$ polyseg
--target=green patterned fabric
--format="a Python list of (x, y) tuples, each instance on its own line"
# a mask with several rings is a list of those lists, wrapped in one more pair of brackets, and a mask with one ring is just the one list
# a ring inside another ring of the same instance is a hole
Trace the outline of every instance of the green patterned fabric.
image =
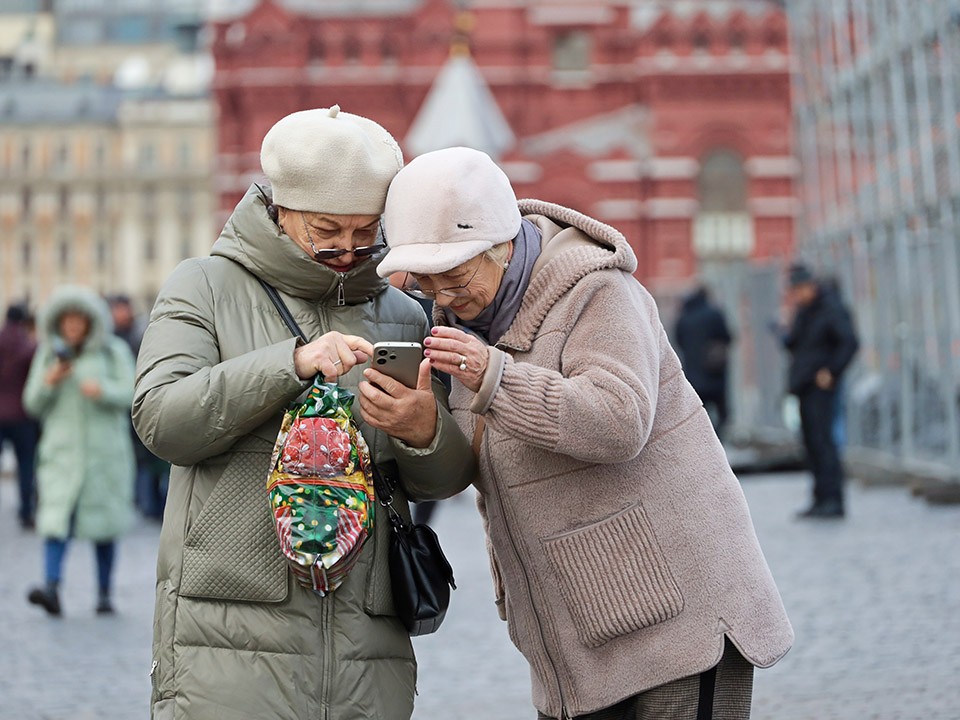
[(333, 383), (324, 383), (318, 377), (303, 402), (293, 403), (285, 414), (273, 452), (267, 486), (276, 531), (282, 551), (300, 583), (323, 595), (338, 588), (355, 563), (372, 527), (375, 503), (369, 451), (352, 418), (353, 393)]

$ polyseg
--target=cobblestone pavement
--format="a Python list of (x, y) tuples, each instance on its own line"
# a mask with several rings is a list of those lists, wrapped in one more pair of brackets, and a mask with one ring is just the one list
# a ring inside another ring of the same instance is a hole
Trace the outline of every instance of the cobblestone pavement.
[[(850, 516), (843, 522), (799, 522), (791, 516), (806, 500), (808, 481), (804, 474), (745, 477), (744, 486), (759, 535), (798, 635), (795, 647), (779, 665), (755, 674), (754, 720), (960, 720), (960, 507), (931, 507), (900, 488), (850, 488)], [(13, 482), (0, 481), (0, 720), (146, 720), (154, 564), (158, 526), (143, 523), (120, 547), (116, 618), (94, 616), (93, 556), (89, 543), (75, 543), (68, 558), (63, 601), (65, 618), (51, 621), (24, 601), (27, 588), (40, 579), (40, 544), (35, 535), (21, 532), (15, 522)], [(471, 498), (466, 494), (438, 507), (435, 525), (456, 571), (458, 586), (448, 618), (436, 635), (415, 639), (420, 661), (419, 695), (414, 720), (532, 720), (526, 664), (510, 644), (493, 605), (482, 538)]]

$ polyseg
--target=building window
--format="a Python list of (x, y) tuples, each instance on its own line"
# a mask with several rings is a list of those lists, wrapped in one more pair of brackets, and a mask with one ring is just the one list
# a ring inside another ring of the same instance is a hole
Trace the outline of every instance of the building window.
[(572, 31), (557, 35), (554, 39), (553, 52), (553, 69), (559, 71), (568, 71), (581, 72), (589, 69), (591, 46), (591, 37), (586, 31)]
[(142, 189), (141, 198), (141, 211), (144, 216), (151, 216), (155, 215), (156, 211), (157, 196), (156, 189), (153, 185), (144, 185)]
[(187, 169), (191, 166), (192, 154), (192, 146), (189, 140), (184, 139), (180, 141), (178, 148), (178, 162), (181, 169)]
[(191, 230), (191, 226), (188, 222), (184, 222), (181, 226), (181, 242), (180, 253), (181, 259), (186, 259), (193, 256)]
[(70, 201), (69, 188), (66, 186), (60, 186), (58, 193), (58, 209), (61, 216), (68, 216), (70, 209)]
[(754, 243), (752, 218), (747, 211), (747, 179), (741, 156), (732, 150), (721, 148), (709, 153), (702, 159), (698, 181), (699, 207), (693, 230), (693, 248), (700, 260), (725, 260), (747, 257), (752, 251)]
[(395, 39), (391, 37), (384, 37), (381, 43), (380, 51), (382, 64), (392, 66), (397, 64), (399, 55), (397, 44)]
[(32, 157), (30, 141), (25, 139), (21, 147), (21, 165), (24, 171), (29, 171), (31, 168), (31, 161)]
[(181, 216), (188, 216), (192, 214), (194, 203), (194, 192), (192, 188), (185, 187), (180, 189), (178, 192), (178, 211)]
[(359, 41), (356, 37), (352, 36), (345, 41), (344, 50), (344, 55), (345, 59), (348, 64), (357, 64), (360, 62), (361, 54), (361, 45)]
[(58, 170), (66, 170), (70, 164), (70, 148), (67, 140), (59, 140), (55, 153), (55, 168)]
[(308, 59), (311, 64), (317, 65), (321, 65), (325, 62), (326, 56), (326, 46), (321, 37), (310, 37), (308, 44)]
[(95, 212), (98, 218), (102, 220), (107, 211), (107, 196), (105, 188), (102, 186), (97, 186), (95, 190)]
[(25, 217), (30, 215), (32, 208), (32, 192), (30, 187), (24, 187), (21, 192), (21, 196), (22, 212)]
[(745, 44), (745, 35), (743, 31), (739, 29), (736, 29), (731, 32), (729, 39), (729, 46), (731, 50), (738, 51), (744, 50)]
[(694, 53), (702, 54), (708, 52), (710, 47), (710, 37), (707, 29), (703, 27), (694, 29), (691, 42)]
[(109, 241), (105, 232), (101, 232), (97, 240), (95, 247), (95, 265), (99, 270), (103, 271), (108, 269), (110, 258), (109, 245)]
[(140, 144), (138, 156), (138, 167), (142, 170), (150, 170), (154, 168), (156, 159), (156, 149), (154, 143), (148, 140), (145, 140)]
[(24, 270), (28, 271), (32, 268), (33, 250), (32, 242), (30, 238), (25, 238), (21, 244), (21, 262)]
[(101, 137), (96, 139), (94, 149), (94, 164), (96, 168), (103, 169), (106, 163), (107, 151), (105, 139)]
[(711, 212), (741, 212), (746, 210), (747, 192), (747, 181), (742, 159), (739, 154), (727, 149), (719, 149), (708, 154), (702, 161), (698, 183), (700, 210)]
[(155, 229), (151, 226), (144, 227), (144, 239), (143, 256), (145, 261), (152, 262), (156, 260), (157, 256), (157, 247)]
[(60, 239), (58, 247), (59, 263), (60, 272), (64, 273), (68, 272), (70, 268), (71, 254), (71, 246), (68, 238), (64, 236)]

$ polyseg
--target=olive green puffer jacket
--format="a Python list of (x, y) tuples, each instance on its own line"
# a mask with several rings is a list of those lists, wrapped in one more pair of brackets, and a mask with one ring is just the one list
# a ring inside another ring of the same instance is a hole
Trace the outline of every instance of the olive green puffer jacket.
[[(254, 275), (275, 286), (310, 340), (332, 330), (379, 340), (421, 341), (429, 330), (420, 305), (376, 276), (373, 258), (341, 276), (309, 258), (269, 219), (261, 192), (253, 186), (233, 213), (208, 258), (186, 260), (170, 276), (154, 307), (139, 356), (133, 414), (136, 429), (149, 450), (174, 464), (159, 549), (153, 656), (153, 717), (157, 720), (218, 718), (270, 720), (403, 720), (411, 715), (417, 670), (409, 638), (394, 614), (386, 562), (388, 526), (380, 522), (344, 585), (323, 599), (295, 583), (278, 548), (265, 489), (271, 451), (285, 407), (308, 387), (294, 372), (293, 353), (296, 342)], [(431, 448), (416, 451), (359, 421), (375, 461), (381, 466), (395, 459), (401, 485), (398, 495), (406, 511), (405, 495), (416, 499), (445, 498), (465, 488), (476, 470), (468, 442), (449, 415), (442, 386), (435, 381), (439, 412), (438, 434)], [(340, 384), (355, 391), (363, 369), (361, 365), (340, 378)]]

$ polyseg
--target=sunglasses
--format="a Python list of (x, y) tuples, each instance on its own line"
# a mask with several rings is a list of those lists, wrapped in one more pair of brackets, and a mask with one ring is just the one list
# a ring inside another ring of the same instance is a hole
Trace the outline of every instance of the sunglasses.
[(300, 214), (303, 226), (315, 260), (320, 261), (335, 259), (351, 252), (356, 258), (365, 258), (376, 254), (386, 247), (385, 243), (381, 242), (371, 245), (358, 247), (350, 249), (328, 249), (318, 250), (315, 245), (306, 220), (302, 212)]

